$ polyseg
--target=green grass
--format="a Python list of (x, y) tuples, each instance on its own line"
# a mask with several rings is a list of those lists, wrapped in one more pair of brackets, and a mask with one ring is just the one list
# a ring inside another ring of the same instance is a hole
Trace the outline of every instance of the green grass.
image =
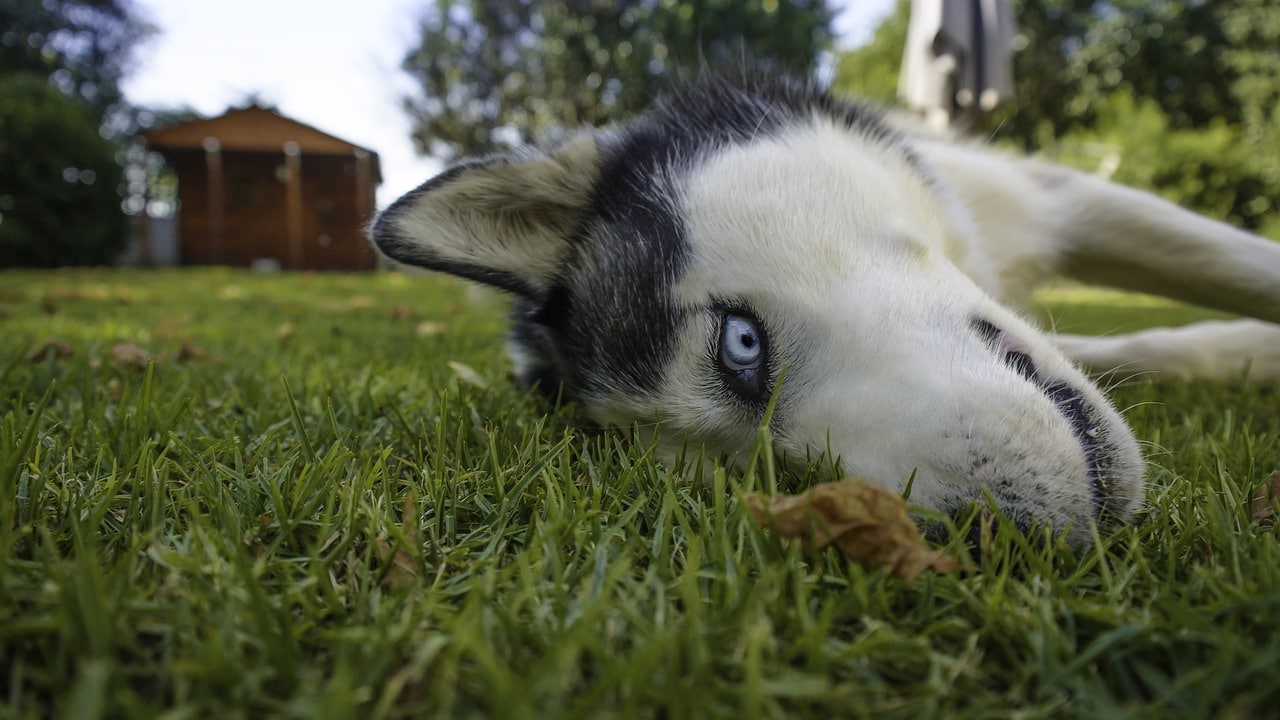
[[(1280, 708), (1280, 542), (1277, 529), (1251, 521), (1251, 498), (1280, 463), (1280, 393), (1257, 384), (1127, 384), (1112, 393), (1148, 447), (1149, 507), (1136, 522), (1084, 550), (1028, 541), (1001, 524), (976, 573), (923, 577), (912, 585), (848, 562), (834, 550), (807, 556), (751, 525), (740, 497), (747, 488), (803, 486), (808, 477), (716, 474), (709, 484), (681, 482), (624, 435), (578, 429), (567, 410), (553, 412), (507, 383), (501, 301), (445, 279), (395, 276), (256, 276), (226, 271), (0, 273), (0, 717), (646, 717), (659, 718), (852, 717), (1262, 717)], [(1046, 297), (1057, 326), (1102, 333), (1194, 317), (1185, 307), (1112, 295), (1061, 290)], [(157, 358), (146, 370), (113, 360), (111, 346), (136, 343)], [(70, 357), (23, 358), (48, 338), (69, 343)]]

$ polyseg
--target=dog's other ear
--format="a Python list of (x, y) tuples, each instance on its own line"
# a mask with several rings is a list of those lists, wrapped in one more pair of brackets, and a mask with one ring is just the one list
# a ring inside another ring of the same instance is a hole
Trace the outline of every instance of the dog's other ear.
[(398, 261), (462, 276), (531, 297), (541, 296), (549, 287), (569, 246), (570, 237), (580, 223), (598, 177), (598, 152), (594, 136), (584, 131), (549, 153), (533, 151), (489, 157), (456, 165), (397, 200), (375, 220), (370, 234), (382, 252)]

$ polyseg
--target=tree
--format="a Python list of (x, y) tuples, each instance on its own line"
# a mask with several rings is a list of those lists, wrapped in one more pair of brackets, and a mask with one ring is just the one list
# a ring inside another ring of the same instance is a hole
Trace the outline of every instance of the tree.
[(654, 0), (439, 0), (426, 10), (420, 23), (421, 45), (407, 56), (402, 67), (417, 81), (421, 92), (404, 102), (414, 122), (413, 136), (419, 151), (447, 158), (528, 142), (559, 126), (596, 125), (623, 119), (647, 107), (668, 88), (672, 78), (710, 68), (727, 68), (739, 71), (782, 69), (808, 73), (830, 40), (831, 13), (823, 0), (767, 0), (761, 3), (742, 3), (731, 0), (662, 1)]
[(22, 72), (46, 77), (63, 92), (87, 102), (111, 134), (121, 134), (129, 130), (129, 119), (120, 84), (131, 64), (134, 49), (156, 31), (138, 13), (130, 0), (5, 0), (0, 7), (0, 77)]
[[(1126, 157), (1116, 179), (1140, 183), (1194, 209), (1260, 231), (1276, 213), (1272, 201), (1280, 196), (1280, 116), (1276, 111), (1280, 74), (1280, 5), (1273, 0), (1221, 0), (1196, 4), (1172, 0), (1023, 0), (1017, 5), (1020, 28), (1029, 34), (1026, 49), (1016, 57), (1017, 100), (992, 119), (996, 138), (1013, 140), (1030, 150), (1050, 147), (1065, 138), (1091, 139), (1103, 133), (1114, 141), (1123, 138)], [(1161, 129), (1161, 136), (1139, 136), (1124, 130), (1144, 126)], [(1147, 153), (1149, 147), (1164, 147), (1165, 153)]]
[(116, 161), (117, 145), (101, 136), (97, 119), (90, 105), (62, 93), (41, 76), (19, 72), (0, 79), (0, 266), (46, 266), (107, 263), (121, 249), (126, 235), (125, 218), (120, 209), (121, 165)]
[(900, 72), (908, 30), (911, 3), (907, 0), (898, 0), (893, 10), (882, 22), (872, 37), (865, 45), (840, 54), (836, 60), (836, 70), (832, 88), (836, 92), (889, 106), (896, 102)]
[(102, 263), (109, 261), (125, 242), (127, 227), (122, 211), (124, 139), (137, 126), (137, 113), (123, 98), (120, 83), (131, 63), (133, 48), (153, 31), (135, 13), (129, 0), (3, 0), (0, 4), (0, 148), (0, 266)]
[[(1191, 3), (1169, 0), (1014, 0), (1022, 49), (1014, 56), (1015, 90), (1013, 99), (987, 118), (987, 134), (997, 141), (1014, 144), (1025, 151), (1054, 153), (1064, 144), (1110, 142), (1123, 150), (1123, 162), (1115, 178), (1161, 193), (1182, 204), (1251, 229), (1280, 228), (1274, 203), (1280, 196), (1280, 109), (1280, 5), (1273, 0), (1225, 0)], [(842, 87), (857, 86), (860, 77), (895, 77), (905, 36), (905, 20), (896, 14), (879, 29), (870, 44), (840, 58), (836, 85)]]

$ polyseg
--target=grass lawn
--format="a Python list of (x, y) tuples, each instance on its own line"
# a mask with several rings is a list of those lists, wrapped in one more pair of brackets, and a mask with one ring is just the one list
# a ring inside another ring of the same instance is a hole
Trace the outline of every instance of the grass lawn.
[[(624, 435), (574, 428), (570, 409), (553, 412), (510, 386), (502, 350), (503, 302), (449, 280), (388, 275), (257, 275), (206, 271), (0, 273), (0, 717), (555, 717), (749, 718), (758, 717), (1276, 717), (1280, 712), (1280, 531), (1252, 516), (1264, 508), (1252, 499), (1280, 466), (1280, 392), (1254, 384), (1127, 384), (1112, 392), (1148, 449), (1150, 505), (1135, 525), (1105, 535), (1089, 550), (1030, 542), (1001, 524), (975, 573), (921, 576), (913, 585), (849, 562), (834, 549), (808, 556), (750, 523), (742, 498), (747, 489), (799, 489), (810, 478), (772, 475), (765, 461), (747, 478), (718, 471), (708, 485), (682, 483)], [(1106, 332), (1198, 317), (1184, 307), (1105, 293), (1063, 289), (1046, 294), (1047, 311), (1065, 331)]]

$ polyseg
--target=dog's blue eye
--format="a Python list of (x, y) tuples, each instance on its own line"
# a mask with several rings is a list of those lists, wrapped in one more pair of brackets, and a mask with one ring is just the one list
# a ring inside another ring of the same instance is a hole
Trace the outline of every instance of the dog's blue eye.
[(763, 355), (763, 346), (761, 334), (754, 321), (741, 315), (727, 314), (722, 323), (720, 349), (720, 360), (723, 367), (727, 370), (734, 372), (757, 370), (761, 367)]

